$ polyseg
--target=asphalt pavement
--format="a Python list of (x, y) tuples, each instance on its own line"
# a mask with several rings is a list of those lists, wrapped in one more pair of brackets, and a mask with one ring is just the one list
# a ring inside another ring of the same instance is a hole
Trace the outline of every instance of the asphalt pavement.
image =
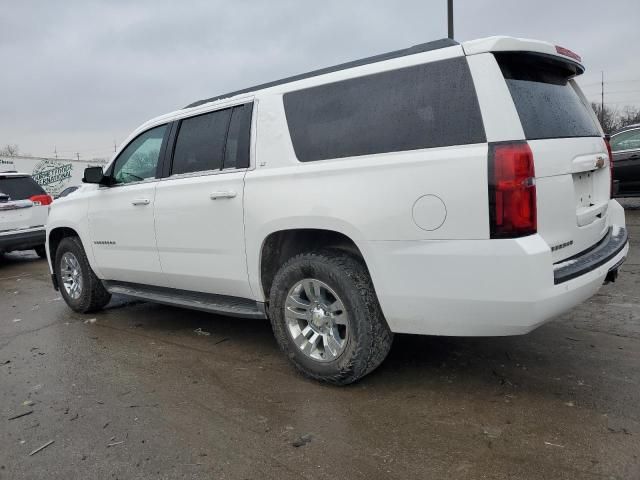
[(526, 336), (499, 338), (452, 338), (399, 335), (383, 366), (355, 385), (343, 388), (317, 384), (298, 375), (279, 352), (267, 321), (237, 319), (117, 298), (105, 311), (88, 315), (73, 314), (51, 286), (46, 263), (31, 253), (13, 253), (0, 257), (0, 479), (267, 479), (612, 479), (640, 479), (640, 202), (626, 201), (632, 249), (616, 283), (604, 286), (594, 298)]

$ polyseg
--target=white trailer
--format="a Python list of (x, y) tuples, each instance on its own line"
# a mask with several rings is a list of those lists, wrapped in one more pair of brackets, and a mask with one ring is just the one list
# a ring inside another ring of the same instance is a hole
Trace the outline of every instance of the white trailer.
[(104, 165), (105, 160), (83, 160), (56, 158), (50, 158), (23, 156), (0, 156), (0, 172), (9, 172), (13, 171), (17, 172), (30, 174), (37, 183), (41, 185), (46, 192), (54, 197), (67, 187), (82, 184), (84, 169), (90, 166), (99, 166)]

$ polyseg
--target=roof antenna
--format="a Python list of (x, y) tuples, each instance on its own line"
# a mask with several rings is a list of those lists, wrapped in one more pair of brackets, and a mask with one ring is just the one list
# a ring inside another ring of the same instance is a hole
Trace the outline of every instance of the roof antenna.
[(453, 13), (453, 0), (447, 0), (447, 6), (448, 28), (448, 38), (450, 39), (454, 39)]

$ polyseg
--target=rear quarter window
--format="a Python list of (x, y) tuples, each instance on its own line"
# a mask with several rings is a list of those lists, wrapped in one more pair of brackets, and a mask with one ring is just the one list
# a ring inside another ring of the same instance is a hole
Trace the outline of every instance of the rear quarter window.
[(495, 53), (498, 62), (517, 110), (526, 138), (530, 140), (575, 137), (600, 136), (600, 131), (592, 116), (591, 107), (584, 104), (577, 92), (578, 87), (570, 80), (574, 73), (564, 63), (540, 55), (518, 52), (514, 53)]
[(39, 195), (47, 193), (29, 176), (20, 177), (0, 177), (0, 194), (4, 194), (9, 196), (11, 200), (25, 200), (35, 195)]
[(370, 75), (291, 92), (284, 94), (284, 107), (294, 149), (298, 159), (304, 162), (364, 155), (485, 142), (486, 138), (475, 90), (466, 58), (460, 57)]

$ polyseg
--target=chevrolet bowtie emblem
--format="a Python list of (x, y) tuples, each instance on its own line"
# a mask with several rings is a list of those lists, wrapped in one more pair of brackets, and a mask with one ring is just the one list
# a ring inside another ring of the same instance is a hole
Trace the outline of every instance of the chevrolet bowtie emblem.
[(598, 157), (596, 161), (595, 167), (598, 169), (603, 168), (605, 163), (605, 161), (604, 157)]

